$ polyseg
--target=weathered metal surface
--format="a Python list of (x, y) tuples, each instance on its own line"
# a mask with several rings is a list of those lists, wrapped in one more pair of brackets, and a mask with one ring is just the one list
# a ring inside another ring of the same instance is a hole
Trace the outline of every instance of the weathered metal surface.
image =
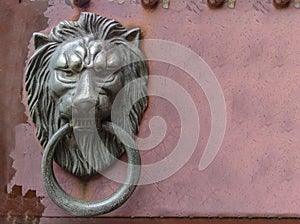
[(252, 218), (253, 219), (245, 218), (192, 218), (144, 218), (98, 218), (100, 217), (94, 218), (84, 218), (56, 217), (50, 218), (46, 217), (42, 217), (36, 221), (30, 222), (30, 219), (19, 217), (13, 217), (13, 219), (8, 219), (0, 217), (1, 224), (22, 223), (32, 223), (55, 224), (67, 223), (74, 224), (81, 224), (85, 223), (92, 224), (98, 224), (99, 222), (103, 222), (107, 224), (122, 224), (126, 223), (135, 224), (234, 224), (238, 223), (251, 224), (299, 224), (300, 221), (296, 219), (274, 219)]
[[(0, 27), (1, 32), (0, 39), (0, 87), (1, 91), (0, 110), (0, 122), (1, 128), (0, 147), (1, 151), (0, 156), (0, 217), (8, 216), (8, 219), (15, 219), (15, 216), (21, 216), (27, 221), (34, 220), (36, 216), (40, 216), (45, 208), (41, 203), (41, 198), (36, 195), (35, 189), (29, 189), (25, 190), (20, 186), (13, 186), (11, 190), (7, 190), (7, 185), (16, 172), (13, 166), (13, 159), (9, 156), (15, 145), (15, 126), (20, 123), (26, 122), (27, 119), (24, 115), (24, 108), (21, 103), (21, 92), (24, 74), (25, 61), (27, 57), (28, 51), (27, 45), (34, 31), (42, 30), (47, 27), (47, 20), (42, 13), (48, 8), (48, 2), (31, 2), (27, 1), (5, 1), (1, 2), (0, 15), (1, 26)], [(23, 154), (17, 156), (25, 157), (29, 155), (24, 150)], [(4, 223), (5, 218), (1, 219), (0, 223)], [(28, 176), (23, 176), (22, 179), (28, 179)]]
[[(223, 89), (227, 106), (227, 130), (220, 152), (211, 165), (205, 171), (199, 171), (197, 167), (210, 132), (209, 107), (204, 94), (194, 81), (180, 70), (173, 67), (155, 62), (150, 63), (150, 74), (159, 74), (174, 79), (190, 91), (199, 111), (201, 127), (201, 138), (193, 157), (181, 170), (166, 180), (150, 185), (139, 187), (130, 199), (130, 207), (120, 208), (109, 216), (265, 216), (299, 216), (299, 189), (300, 182), (299, 157), (300, 109), (298, 98), (300, 81), (298, 76), (300, 69), (299, 59), (300, 47), (299, 43), (300, 28), (298, 24), (300, 14), (292, 5), (284, 9), (276, 9), (271, 1), (238, 1), (234, 10), (230, 10), (225, 7), (217, 10), (210, 10), (204, 1), (172, 1), (168, 10), (158, 7), (155, 11), (144, 10), (139, 1), (126, 1), (121, 5), (116, 2), (91, 2), (90, 7), (85, 10), (116, 19), (127, 26), (142, 26), (143, 38), (156, 38), (174, 41), (194, 50), (208, 63), (216, 75)], [(150, 151), (142, 153), (142, 159), (145, 164), (160, 160), (171, 152), (180, 134), (180, 121), (173, 107), (162, 100), (152, 97), (139, 134), (146, 137), (149, 132), (147, 123), (154, 114), (164, 117), (169, 129), (163, 143)], [(29, 161), (39, 161), (42, 155), (35, 153), (40, 147), (32, 135), (30, 139), (31, 158), (15, 157), (16, 177), (11, 181), (11, 185), (19, 183), (25, 189), (37, 189), (37, 195), (47, 196), (40, 188), (41, 180), (35, 169), (39, 170), (39, 163)], [(74, 195), (84, 199), (95, 199), (111, 192), (110, 182), (95, 178), (88, 182), (82, 182), (67, 175), (56, 165), (54, 169), (60, 184)], [(53, 6), (45, 13), (49, 18), (49, 24), (53, 26), (63, 19), (78, 18), (79, 10), (71, 8), (63, 2), (53, 1)], [(46, 196), (43, 201), (46, 209), (42, 215), (53, 216), (63, 216), (67, 214), (56, 209)], [(25, 164), (30, 167), (36, 179), (36, 184), (27, 182), (20, 177)], [(16, 130), (16, 138), (22, 138), (25, 130), (33, 133), (33, 129), (24, 124)], [(17, 145), (14, 154), (22, 154), (25, 145)], [(101, 180), (103, 185), (99, 188)]]

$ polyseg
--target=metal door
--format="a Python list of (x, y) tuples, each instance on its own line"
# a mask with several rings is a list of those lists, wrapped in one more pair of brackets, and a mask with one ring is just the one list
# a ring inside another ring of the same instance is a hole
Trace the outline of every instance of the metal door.
[[(25, 61), (33, 52), (32, 40), (27, 53), (27, 44), (33, 31), (47, 32), (63, 20), (77, 20), (82, 11), (95, 13), (119, 21), (127, 28), (140, 27), (142, 31), (141, 49), (149, 60), (149, 104), (140, 126), (139, 137), (146, 139), (141, 145), (142, 164), (150, 167), (142, 178), (143, 182), (124, 205), (103, 217), (116, 218), (112, 222), (124, 222), (117, 218), (141, 217), (299, 217), (300, 212), (298, 187), (300, 182), (298, 147), (300, 136), (299, 90), (300, 52), (300, 11), (293, 6), (293, 1), (285, 8), (275, 8), (271, 0), (236, 1), (234, 8), (229, 8), (226, 3), (220, 8), (212, 9), (203, 0), (170, 0), (168, 8), (163, 8), (161, 2), (153, 9), (144, 8), (138, 0), (112, 1), (92, 1), (82, 7), (75, 6), (67, 0), (35, 1), (4, 2), (1, 11), (1, 81), (2, 97), (1, 104), (2, 122), (1, 142), (2, 154), (0, 163), (3, 179), (1, 183), (3, 203), (0, 207), (0, 212), (8, 222), (74, 223), (74, 217), (58, 207), (49, 199), (43, 187), (40, 171), (43, 150), (34, 134), (35, 129), (30, 119), (23, 88)], [(60, 184), (70, 195), (85, 200), (100, 199), (112, 193), (119, 184), (101, 176), (87, 180), (74, 177), (55, 165), (54, 172)], [(159, 50), (150, 46), (160, 46)]]

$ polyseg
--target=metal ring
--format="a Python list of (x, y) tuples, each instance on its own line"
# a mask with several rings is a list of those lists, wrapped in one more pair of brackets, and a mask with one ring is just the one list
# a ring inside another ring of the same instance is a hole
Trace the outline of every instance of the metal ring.
[(56, 179), (53, 172), (53, 160), (55, 149), (57, 144), (62, 138), (64, 136), (72, 132), (72, 128), (70, 124), (66, 124), (57, 131), (52, 137), (49, 141), (47, 145), (43, 154), (42, 165), (42, 175), (45, 188), (49, 196), (58, 206), (71, 213), (78, 216), (92, 216), (104, 214), (114, 210), (119, 207), (130, 197), (134, 190), (139, 180), (140, 172), (140, 164), (141, 164), (139, 152), (137, 149), (134, 149), (124, 145), (127, 154), (128, 160), (127, 176), (125, 181), (113, 194), (106, 198), (102, 200), (96, 201), (85, 201), (77, 199), (69, 195), (61, 188)]

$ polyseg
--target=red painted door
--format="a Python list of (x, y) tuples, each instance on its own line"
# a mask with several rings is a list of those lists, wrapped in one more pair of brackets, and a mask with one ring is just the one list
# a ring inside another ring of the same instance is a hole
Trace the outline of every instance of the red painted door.
[[(1, 75), (2, 98), (1, 103), (2, 130), (1, 135), (1, 169), (3, 178), (1, 182), (3, 203), (0, 207), (0, 213), (9, 222), (21, 222), (62, 223), (61, 219), (72, 221), (73, 216), (56, 206), (49, 198), (43, 187), (40, 167), (43, 150), (34, 134), (35, 128), (30, 120), (23, 88), (25, 61), (32, 52), (32, 43), (27, 46), (33, 31), (47, 32), (62, 20), (77, 20), (81, 11), (91, 12), (117, 20), (128, 28), (140, 27), (142, 31), (141, 47), (149, 63), (149, 104), (140, 126), (139, 137), (143, 169), (139, 186), (125, 204), (105, 217), (292, 217), (299, 217), (300, 212), (298, 187), (300, 182), (299, 160), (300, 130), (299, 96), (300, 48), (300, 11), (293, 6), (293, 1), (287, 8), (275, 8), (271, 0), (244, 1), (238, 0), (233, 10), (225, 5), (216, 9), (209, 8), (205, 1), (185, 0), (181, 1), (171, 0), (168, 9), (163, 8), (161, 2), (155, 9), (145, 9), (138, 0), (112, 1), (94, 1), (82, 8), (74, 7), (69, 1), (55, 0), (47, 1), (25, 1), (10, 3), (4, 1), (1, 10)], [(54, 170), (59, 183), (72, 196), (85, 200), (100, 199), (112, 193), (120, 185), (100, 175), (87, 181), (74, 177), (55, 165)]]

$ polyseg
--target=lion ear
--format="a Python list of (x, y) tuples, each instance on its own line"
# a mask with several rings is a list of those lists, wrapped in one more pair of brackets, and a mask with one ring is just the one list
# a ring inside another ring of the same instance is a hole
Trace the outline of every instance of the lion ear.
[(40, 33), (34, 33), (33, 35), (34, 41), (34, 45), (35, 49), (37, 49), (42, 46), (50, 42), (47, 35)]
[(139, 46), (139, 41), (141, 32), (140, 28), (135, 28), (133, 29), (132, 29), (128, 31), (124, 34), (123, 33), (123, 37), (133, 46), (131, 47), (138, 48)]

